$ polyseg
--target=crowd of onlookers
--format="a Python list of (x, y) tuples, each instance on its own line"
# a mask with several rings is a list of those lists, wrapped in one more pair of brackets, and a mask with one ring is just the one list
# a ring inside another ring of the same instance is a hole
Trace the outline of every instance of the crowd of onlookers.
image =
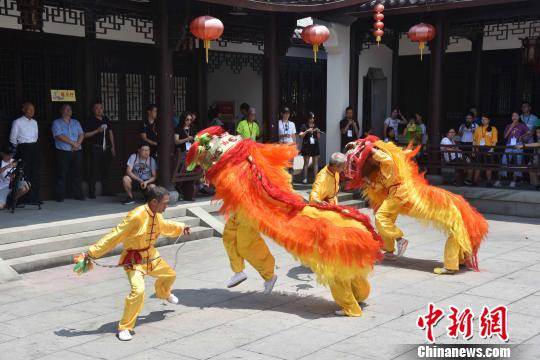
[[(54, 195), (56, 201), (61, 202), (68, 196), (78, 200), (85, 200), (82, 188), (83, 167), (87, 170), (88, 198), (96, 198), (96, 183), (101, 182), (103, 196), (112, 195), (110, 172), (112, 159), (117, 155), (115, 138), (111, 122), (104, 113), (102, 102), (95, 102), (92, 107), (92, 116), (82, 125), (73, 116), (70, 104), (61, 105), (59, 118), (53, 121), (51, 130), (54, 141), (56, 163)], [(519, 167), (526, 161), (538, 167), (538, 157), (523, 155), (540, 146), (540, 120), (533, 114), (529, 103), (523, 103), (520, 112), (514, 112), (503, 133), (499, 134), (488, 115), (479, 116), (475, 109), (471, 109), (457, 129), (449, 129), (440, 142), (443, 163), (469, 163), (495, 164), (498, 160), (494, 154), (494, 148), (501, 140), (505, 148), (499, 160), (502, 165), (514, 164)], [(39, 137), (34, 105), (28, 101), (22, 105), (22, 116), (13, 122), (10, 135), (10, 146), (0, 147), (0, 208), (5, 206), (7, 201), (25, 196), (26, 203), (40, 203), (40, 154), (37, 144)], [(134, 203), (134, 191), (144, 192), (156, 184), (158, 161), (169, 161), (157, 158), (158, 138), (157, 126), (158, 110), (156, 105), (151, 104), (147, 107), (140, 131), (140, 147), (128, 157), (122, 183), (127, 196), (125, 204)], [(311, 165), (315, 176), (319, 169), (321, 130), (317, 124), (315, 113), (309, 112), (304, 119), (296, 119), (301, 125), (298, 130), (291, 118), (291, 110), (285, 106), (281, 112), (277, 127), (279, 143), (299, 143), (300, 153), (304, 160), (301, 182), (308, 183), (308, 171)], [(427, 129), (421, 114), (417, 113), (408, 119), (396, 107), (384, 121), (383, 134), (376, 134), (386, 141), (402, 145), (425, 145), (428, 141)], [(256, 110), (243, 102), (238, 118), (224, 120), (217, 109), (211, 109), (208, 115), (209, 126), (220, 126), (247, 139), (259, 140), (262, 134), (258, 124)], [(196, 114), (185, 111), (173, 118), (175, 151), (172, 155), (180, 165), (175, 170), (183, 169), (182, 165), (195, 137)], [(369, 129), (361, 133), (353, 108), (348, 107), (339, 123), (342, 152), (348, 142), (372, 134)], [(464, 170), (456, 170), (456, 184), (476, 185), (481, 179), (481, 170), (469, 168)], [(204, 186), (193, 180), (181, 184), (180, 192), (185, 200), (192, 200), (195, 192), (206, 192)], [(510, 187), (515, 187), (517, 182), (528, 176), (532, 185), (540, 188), (538, 173), (514, 171), (508, 179)], [(509, 174), (505, 171), (498, 171), (497, 180), (493, 181), (493, 169), (484, 170), (487, 186), (500, 186)], [(20, 177), (17, 184), (12, 183), (18, 166), (15, 159), (23, 161), (19, 168), (23, 169), (24, 177)], [(86, 155), (83, 159), (83, 147)]]

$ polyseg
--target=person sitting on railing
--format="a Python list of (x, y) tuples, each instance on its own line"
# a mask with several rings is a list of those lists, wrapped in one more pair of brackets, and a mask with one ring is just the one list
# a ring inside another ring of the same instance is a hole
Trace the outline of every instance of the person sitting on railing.
[[(493, 147), (497, 145), (498, 135), (496, 127), (490, 125), (490, 117), (487, 115), (482, 115), (482, 125), (475, 130), (473, 137), (473, 145), (478, 148), (476, 149), (477, 153), (477, 161), (488, 166), (494, 164), (494, 149)], [(491, 181), (492, 177), (492, 170), (485, 170), (487, 182), (486, 187), (492, 187), (493, 185)], [(480, 178), (481, 170), (477, 169), (474, 174), (474, 183), (477, 184)]]
[[(446, 163), (460, 163), (467, 162), (468, 160), (461, 151), (457, 145), (454, 139), (456, 131), (452, 128), (447, 131), (447, 136), (441, 140), (441, 152), (443, 152), (443, 158)], [(454, 184), (457, 186), (463, 186), (463, 184), (471, 185), (473, 183), (469, 180), (472, 178), (472, 170), (467, 170), (467, 177), (468, 179), (464, 181), (464, 173), (463, 169), (456, 169), (455, 172)]]
[[(523, 161), (523, 151), (515, 146), (522, 143), (523, 143), (526, 136), (529, 131), (527, 125), (523, 123), (518, 112), (513, 112), (511, 116), (511, 123), (506, 126), (504, 133), (504, 137), (507, 147), (502, 158), (502, 165), (506, 166), (515, 160), (516, 166), (521, 166)], [(516, 181), (523, 176), (521, 171), (514, 171), (512, 180), (509, 185), (513, 189), (516, 185)], [(499, 179), (501, 179), (507, 177), (507, 171), (504, 170), (499, 173)], [(500, 180), (498, 180), (494, 186), (499, 187), (502, 185)]]
[[(529, 172), (531, 185), (535, 186), (537, 190), (540, 190), (540, 180), (539, 176), (540, 168), (539, 166), (540, 162), (538, 149), (533, 156), (530, 163), (536, 167), (535, 171)], [(527, 148), (540, 149), (540, 127), (537, 127), (534, 129), (532, 141), (531, 143), (519, 144), (516, 145), (516, 148), (520, 149)]]

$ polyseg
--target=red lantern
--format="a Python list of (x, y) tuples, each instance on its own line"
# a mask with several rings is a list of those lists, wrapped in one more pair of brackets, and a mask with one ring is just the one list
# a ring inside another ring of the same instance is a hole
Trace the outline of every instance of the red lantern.
[(384, 10), (384, 6), (380, 2), (373, 7), (375, 13), (373, 17), (376, 22), (374, 23), (374, 27), (375, 31), (373, 33), (376, 38), (377, 45), (379, 46), (380, 43), (384, 34), (383, 27), (384, 29), (384, 23), (381, 21), (384, 19), (384, 15), (382, 13)]
[(327, 41), (330, 35), (330, 33), (327, 27), (323, 25), (318, 25), (314, 24), (305, 27), (302, 31), (301, 36), (305, 43), (311, 44), (313, 48), (314, 58), (314, 62), (317, 62), (317, 56), (318, 50), (320, 45)]
[(429, 24), (419, 23), (419, 24), (412, 26), (407, 34), (409, 39), (414, 42), (419, 42), (419, 47), (422, 61), (423, 51), (425, 47), (425, 43), (434, 39), (436, 35), (436, 31), (435, 27)]
[(224, 29), (223, 23), (219, 19), (209, 16), (201, 16), (196, 18), (191, 22), (190, 26), (190, 30), (193, 35), (198, 38), (204, 41), (204, 47), (206, 51), (206, 63), (208, 63), (208, 50), (210, 47), (210, 41), (218, 39), (223, 33)]

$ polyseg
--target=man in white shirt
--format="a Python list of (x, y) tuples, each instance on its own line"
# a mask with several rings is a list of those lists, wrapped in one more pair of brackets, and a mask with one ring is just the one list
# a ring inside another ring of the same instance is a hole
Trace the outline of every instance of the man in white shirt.
[(278, 129), (279, 143), (286, 144), (296, 144), (296, 131), (295, 124), (289, 120), (290, 116), (290, 112), (289, 108), (285, 107), (280, 114), (282, 119), (278, 121)]
[(23, 160), (23, 167), (25, 178), (31, 183), (31, 190), (28, 196), (28, 203), (40, 203), (40, 197), (39, 193), (40, 187), (40, 160), (38, 144), (38, 126), (37, 122), (33, 117), (35, 113), (35, 108), (33, 104), (29, 102), (25, 102), (22, 106), (22, 111), (23, 115), (19, 118), (13, 121), (10, 136), (10, 142), (16, 150), (16, 160)]
[(399, 133), (400, 135), (399, 129), (399, 125), (402, 124), (406, 124), (408, 123), (404, 116), (401, 114), (400, 110), (396, 108), (391, 111), (391, 115), (384, 121), (384, 125), (383, 134), (386, 138), (387, 129), (390, 127), (394, 129), (394, 134), (396, 134), (396, 139)]

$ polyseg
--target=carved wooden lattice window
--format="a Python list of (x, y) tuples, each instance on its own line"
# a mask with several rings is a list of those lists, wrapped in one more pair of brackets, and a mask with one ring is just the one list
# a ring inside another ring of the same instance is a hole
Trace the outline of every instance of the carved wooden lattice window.
[(143, 86), (142, 82), (143, 78), (141, 74), (126, 74), (126, 89), (127, 111), (127, 121), (139, 121), (142, 119), (143, 111)]
[(149, 78), (149, 87), (148, 91), (149, 97), (149, 103), (152, 104), (156, 104), (156, 79), (155, 75), (150, 75)]
[[(22, 97), (34, 103), (36, 110), (36, 117), (43, 116), (45, 113), (45, 101), (48, 99), (42, 95), (47, 93), (47, 85), (45, 77), (46, 73), (42, 54), (38, 52), (27, 51), (21, 54), (21, 70), (23, 75), (22, 84)], [(59, 117), (58, 109), (53, 109), (53, 117)]]
[(173, 88), (174, 108), (177, 114), (181, 114), (182, 112), (187, 110), (186, 102), (187, 88), (187, 76), (175, 76), (173, 79)]
[(9, 49), (0, 49), (0, 121), (5, 121), (12, 120), (17, 112), (15, 89), (15, 70), (15, 54), (13, 50)]
[(118, 73), (101, 72), (100, 77), (100, 83), (101, 95), (104, 107), (108, 117), (112, 121), (118, 121), (120, 117), (119, 114), (119, 96), (118, 77)]

